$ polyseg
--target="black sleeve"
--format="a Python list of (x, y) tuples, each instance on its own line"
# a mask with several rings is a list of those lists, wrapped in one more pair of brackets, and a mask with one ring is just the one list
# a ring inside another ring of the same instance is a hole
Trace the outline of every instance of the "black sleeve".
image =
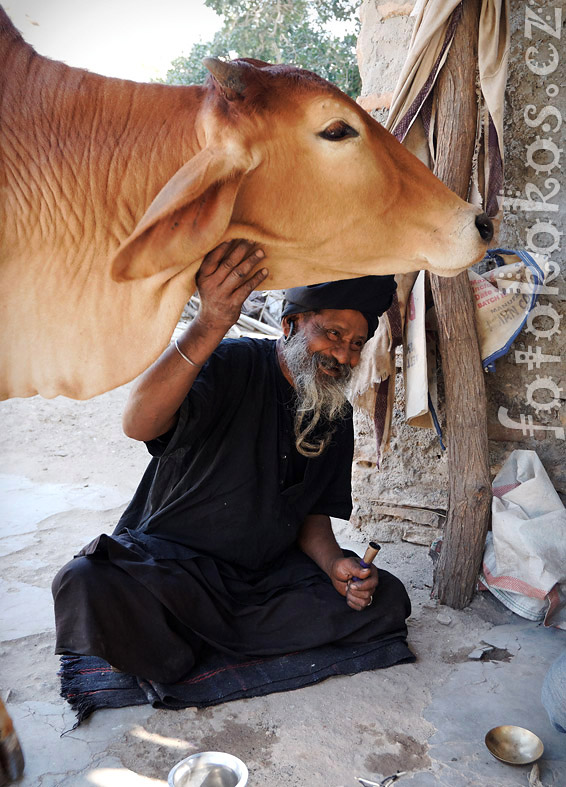
[(179, 446), (186, 446), (203, 437), (210, 431), (219, 412), (226, 412), (226, 408), (237, 408), (247, 383), (250, 352), (245, 340), (223, 340), (203, 367), (178, 411), (177, 425), (165, 434), (145, 443), (151, 456), (159, 457), (172, 452)]

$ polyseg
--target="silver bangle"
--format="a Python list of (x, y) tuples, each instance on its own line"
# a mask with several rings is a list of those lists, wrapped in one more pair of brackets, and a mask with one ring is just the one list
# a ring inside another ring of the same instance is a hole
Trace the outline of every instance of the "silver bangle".
[(178, 352), (184, 360), (192, 366), (196, 368), (201, 369), (203, 365), (200, 365), (191, 360), (180, 348), (177, 339), (175, 339), (174, 344)]

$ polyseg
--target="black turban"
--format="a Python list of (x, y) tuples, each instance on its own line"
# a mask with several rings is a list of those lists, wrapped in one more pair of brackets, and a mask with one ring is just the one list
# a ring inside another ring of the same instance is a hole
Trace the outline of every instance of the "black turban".
[(379, 317), (390, 307), (397, 286), (393, 275), (373, 276), (363, 277), (293, 288), (286, 290), (282, 317), (295, 314), (326, 309), (347, 309), (356, 310), (362, 313), (368, 324), (368, 340), (372, 337), (378, 325)]

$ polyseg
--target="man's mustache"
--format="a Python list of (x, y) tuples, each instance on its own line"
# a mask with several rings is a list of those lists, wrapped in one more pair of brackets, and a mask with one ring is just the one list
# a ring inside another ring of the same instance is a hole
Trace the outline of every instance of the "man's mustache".
[(327, 356), (321, 353), (317, 352), (313, 354), (313, 355), (318, 365), (327, 370), (335, 372), (338, 374), (338, 378), (346, 380), (350, 378), (352, 370), (349, 364), (342, 364), (331, 356)]

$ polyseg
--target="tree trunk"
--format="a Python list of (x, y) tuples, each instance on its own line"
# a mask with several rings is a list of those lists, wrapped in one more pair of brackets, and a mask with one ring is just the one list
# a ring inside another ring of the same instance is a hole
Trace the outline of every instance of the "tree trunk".
[[(446, 424), (449, 470), (449, 506), (441, 554), (435, 570), (433, 593), (442, 603), (458, 609), (465, 607), (472, 598), (481, 562), (490, 515), (491, 491), (487, 433), (486, 395), (475, 323), (474, 306), (467, 272), (455, 278), (430, 277), (439, 326), (439, 338), (446, 392)], [(476, 83), (478, 31), (480, 0), (463, 0), (463, 10), (447, 60), (439, 75), (435, 89), (438, 126), (436, 175), (461, 197), (466, 199), (469, 191), (477, 112)]]

